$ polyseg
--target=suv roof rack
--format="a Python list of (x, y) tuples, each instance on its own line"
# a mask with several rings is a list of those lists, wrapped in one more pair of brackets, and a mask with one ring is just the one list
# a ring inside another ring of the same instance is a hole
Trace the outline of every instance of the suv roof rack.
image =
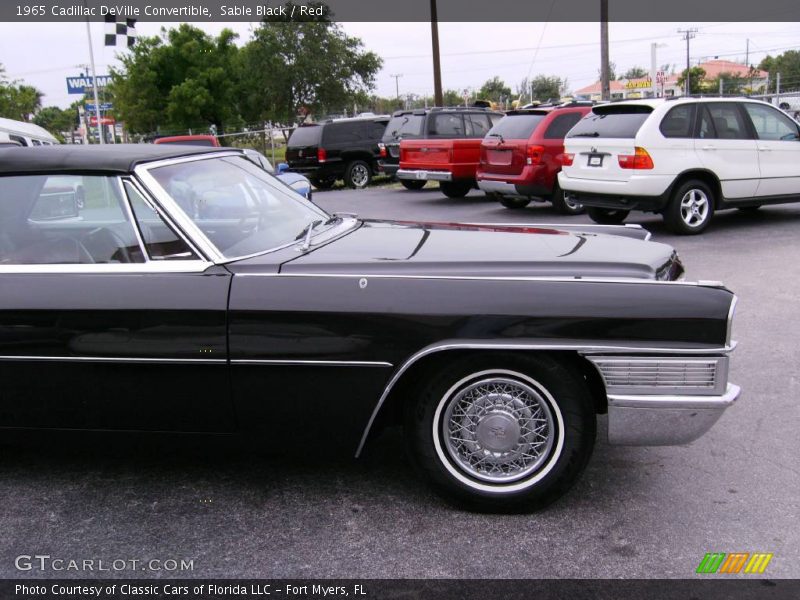
[(692, 94), (667, 97), (665, 100), (672, 101), (684, 98), (700, 99), (707, 98), (722, 98), (733, 99), (737, 98), (746, 99), (752, 99), (757, 100), (758, 98), (745, 94), (717, 94)]

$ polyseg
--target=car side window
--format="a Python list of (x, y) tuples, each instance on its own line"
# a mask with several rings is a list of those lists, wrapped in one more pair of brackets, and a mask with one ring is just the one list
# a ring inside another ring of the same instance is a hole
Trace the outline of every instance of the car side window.
[(546, 130), (544, 136), (545, 139), (563, 139), (567, 133), (582, 117), (581, 113), (577, 112), (569, 113), (556, 116)]
[(444, 137), (444, 138), (465, 137), (465, 130), (463, 120), (461, 114), (443, 113), (439, 113), (434, 115), (430, 125), (429, 132), (431, 136)]
[(736, 104), (728, 103), (711, 102), (705, 105), (709, 115), (718, 139), (752, 139), (745, 121)]
[(345, 123), (335, 123), (325, 127), (324, 135), (325, 143), (331, 144), (344, 143), (351, 143), (360, 141), (362, 137), (360, 129), (357, 124)]
[(473, 138), (483, 138), (492, 127), (487, 114), (466, 114), (464, 116), (466, 128), (466, 136)]
[(752, 122), (759, 139), (766, 140), (796, 141), (800, 138), (797, 124), (784, 114), (777, 110), (768, 106), (752, 103), (745, 103), (744, 106)]
[(125, 206), (117, 179), (112, 177), (58, 174), (54, 175), (32, 175), (3, 177), (0, 184), (0, 264), (98, 264), (141, 263), (145, 260), (134, 229)]
[(378, 140), (382, 139), (386, 129), (386, 122), (373, 122), (369, 124), (369, 135), (370, 139), (374, 140)]
[(695, 110), (695, 104), (683, 104), (672, 108), (664, 117), (659, 127), (662, 134), (668, 138), (691, 138), (693, 130)]
[(198, 256), (181, 237), (177, 235), (173, 228), (163, 220), (161, 216), (130, 182), (125, 181), (124, 188), (136, 220), (138, 229), (147, 253), (150, 260), (197, 260)]
[(27, 140), (24, 137), (15, 135), (9, 135), (9, 139), (10, 139), (19, 143), (23, 146), (28, 146)]

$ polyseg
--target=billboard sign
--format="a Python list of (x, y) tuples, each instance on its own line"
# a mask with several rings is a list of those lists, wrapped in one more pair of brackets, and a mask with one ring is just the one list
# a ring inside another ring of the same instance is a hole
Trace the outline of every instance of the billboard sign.
[[(92, 76), (81, 75), (76, 77), (67, 77), (66, 79), (67, 89), (69, 94), (85, 94), (92, 91), (94, 80)], [(97, 82), (98, 88), (103, 88), (110, 84), (111, 80), (111, 75), (101, 75), (97, 77)]]

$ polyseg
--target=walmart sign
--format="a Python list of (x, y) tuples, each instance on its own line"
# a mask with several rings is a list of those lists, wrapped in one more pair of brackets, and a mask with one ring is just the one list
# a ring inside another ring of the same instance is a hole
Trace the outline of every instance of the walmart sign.
[[(84, 75), (76, 77), (67, 77), (66, 80), (68, 92), (70, 94), (81, 94), (90, 93), (92, 90), (94, 81), (92, 76), (82, 76)], [(97, 76), (97, 84), (98, 88), (103, 88), (110, 84), (112, 78), (108, 75)]]

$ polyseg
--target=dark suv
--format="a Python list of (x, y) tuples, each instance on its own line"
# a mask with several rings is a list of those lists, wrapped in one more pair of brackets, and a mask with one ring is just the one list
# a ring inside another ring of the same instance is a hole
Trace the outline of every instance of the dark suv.
[(334, 120), (311, 124), (303, 124), (293, 132), (288, 141), (286, 153), (286, 161), (289, 165), (290, 170), (307, 176), (317, 188), (326, 189), (331, 187), (337, 179), (343, 179), (346, 185), (353, 188), (365, 188), (370, 182), (373, 174), (377, 172), (378, 144), (382, 139), (389, 117), (374, 117), (374, 116)]
[(480, 164), (477, 173), (478, 187), (488, 195), (495, 198), (508, 208), (523, 208), (533, 200), (550, 200), (557, 211), (566, 214), (578, 214), (584, 211), (583, 207), (566, 195), (559, 187), (557, 176), (561, 168), (561, 158), (564, 152), (564, 135), (593, 108), (590, 102), (573, 102), (559, 105), (541, 105), (535, 108), (510, 111), (485, 137), (481, 146)]
[[(380, 157), (378, 163), (379, 169), (388, 175), (395, 176), (399, 169), (401, 140), (427, 139), (436, 138), (460, 139), (469, 138), (480, 139), (493, 124), (502, 118), (502, 113), (489, 111), (481, 107), (454, 107), (450, 108), (433, 108), (399, 111), (393, 113), (380, 144)], [(461, 126), (452, 128), (445, 133), (438, 131), (436, 114), (439, 120), (464, 119), (461, 115), (475, 115), (467, 118), (467, 126), (460, 120)], [(414, 190), (422, 188), (426, 184), (426, 179), (404, 179), (399, 180), (405, 188)]]

